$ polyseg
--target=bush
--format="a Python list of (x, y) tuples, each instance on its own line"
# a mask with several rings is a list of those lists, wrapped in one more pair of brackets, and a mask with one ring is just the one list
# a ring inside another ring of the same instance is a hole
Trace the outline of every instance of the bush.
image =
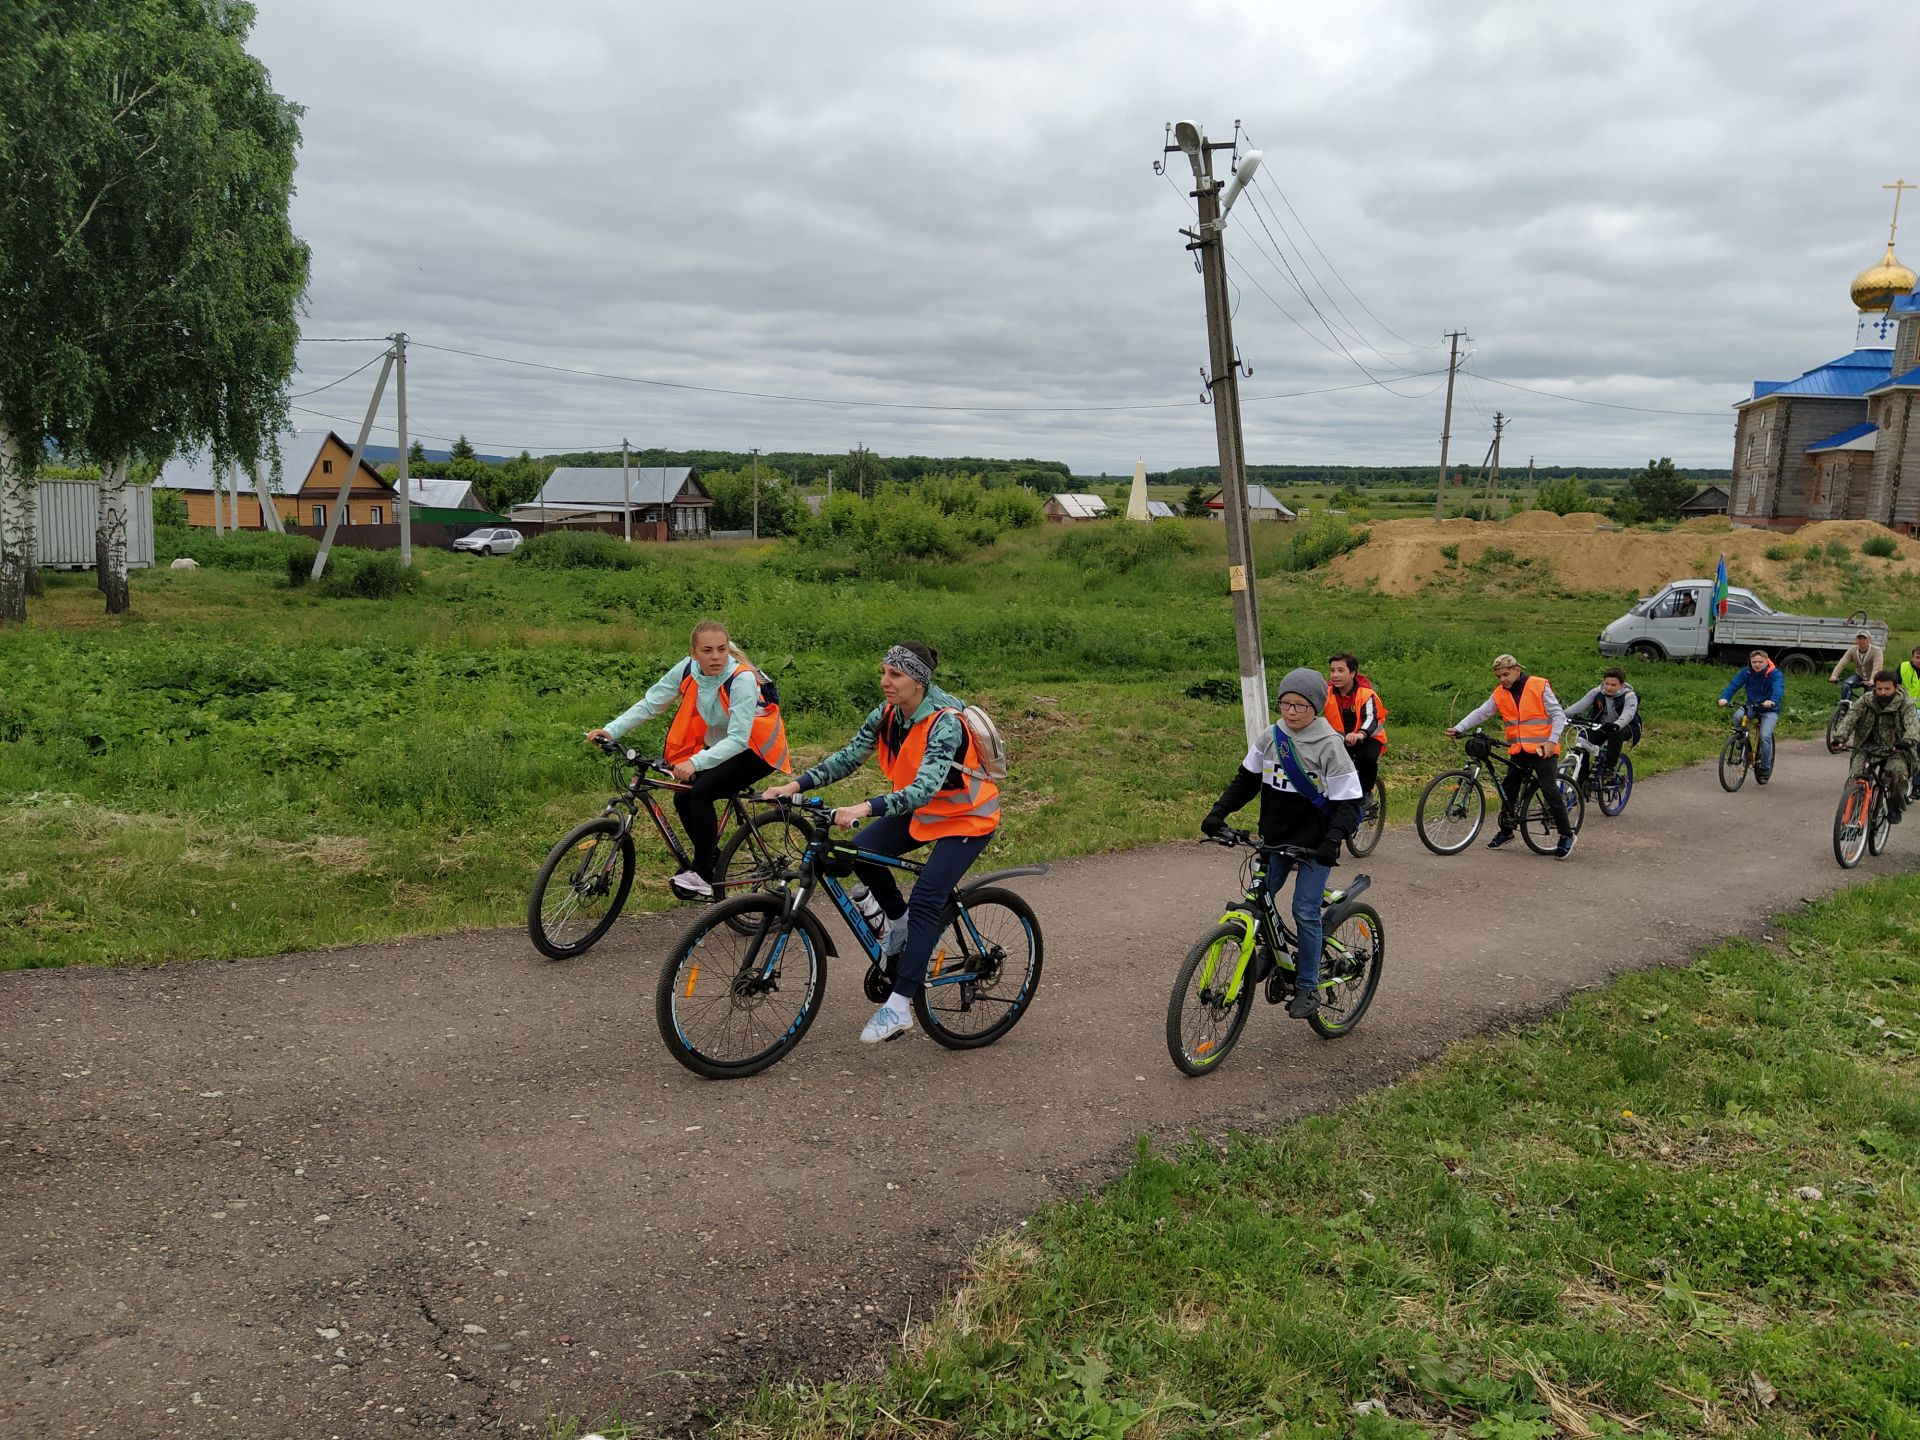
[(1448, 565), (1452, 566), (1458, 563), (1460, 555), (1460, 547), (1456, 542), (1441, 546), (1439, 552)]
[(1852, 556), (1852, 548), (1843, 540), (1836, 538), (1829, 541), (1825, 548), (1827, 556), (1835, 562), (1843, 562)]
[(1279, 567), (1283, 572), (1297, 573), (1311, 570), (1367, 543), (1370, 538), (1370, 530), (1353, 526), (1343, 517), (1324, 515), (1316, 518), (1291, 540), (1279, 558)]
[(1861, 545), (1862, 552), (1866, 555), (1878, 558), (1892, 558), (1897, 552), (1897, 543), (1892, 536), (1872, 536)]
[(1053, 544), (1054, 556), (1084, 571), (1128, 573), (1194, 552), (1199, 546), (1183, 527), (1169, 524), (1122, 523), (1115, 525), (1085, 525), (1067, 529)]
[(338, 550), (331, 553), (329, 567), (321, 578), (320, 587), (326, 595), (343, 598), (386, 599), (397, 595), (414, 593), (421, 587), (418, 572), (402, 563), (398, 553), (393, 551), (357, 552), (354, 558), (346, 558), (350, 552)]
[(156, 526), (185, 527), (188, 518), (185, 497), (180, 491), (168, 489), (154, 489), (152, 497), (152, 518)]
[(1789, 542), (1781, 542), (1767, 546), (1764, 553), (1767, 560), (1781, 562), (1795, 559), (1799, 553), (1799, 549), (1796, 544)]
[(636, 569), (646, 562), (644, 554), (613, 535), (595, 531), (558, 530), (531, 537), (514, 552), (516, 562), (540, 569)]
[(982, 517), (991, 520), (1003, 531), (1038, 527), (1043, 517), (1042, 501), (1021, 486), (1005, 487), (988, 492), (979, 505), (979, 512)]
[(272, 572), (286, 569), (300, 556), (309, 568), (318, 549), (317, 542), (307, 537), (260, 531), (243, 531), (216, 538), (209, 529), (187, 526), (155, 525), (155, 565), (164, 569), (174, 558), (193, 558), (201, 567)]

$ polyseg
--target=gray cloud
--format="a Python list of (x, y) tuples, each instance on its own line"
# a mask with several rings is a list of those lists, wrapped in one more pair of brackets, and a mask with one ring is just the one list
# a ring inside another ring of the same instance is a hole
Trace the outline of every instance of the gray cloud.
[[(1735, 402), (1755, 378), (1787, 378), (1850, 347), (1849, 278), (1878, 257), (1891, 198), (1878, 188), (1920, 161), (1897, 145), (1898, 61), (1920, 38), (1920, 11), (1860, 3), (1441, 7), (1402, 1), (1304, 7), (1237, 3), (1192, 16), (1132, 3), (785, 6), (754, 1), (679, 12), (592, 0), (532, 7), (500, 0), (266, 0), (252, 45), (306, 116), (294, 223), (315, 250), (309, 335), (408, 333), (422, 342), (693, 385), (906, 404), (1079, 407), (1196, 399), (1206, 352), (1201, 289), (1177, 230), (1189, 217), (1185, 166), (1152, 174), (1166, 120), (1192, 118), (1223, 139), (1239, 117), (1266, 154), (1262, 179), (1228, 231), (1249, 397), (1364, 382), (1360, 389), (1246, 404), (1252, 460), (1428, 463), (1437, 458), (1440, 376), (1366, 385), (1356, 360), (1380, 376), (1445, 366), (1444, 330), (1468, 329), (1478, 372), (1457, 397), (1454, 456), (1478, 459), (1495, 407), (1514, 417), (1507, 454), (1550, 462), (1726, 464)], [(713, 396), (497, 366), (422, 348), (412, 352), (408, 392), (415, 428), (507, 449), (636, 444), (1044, 456), (1108, 474), (1211, 460), (1210, 410), (1032, 414), (857, 409)], [(342, 375), (375, 347), (310, 344), (297, 390)], [(1331, 324), (1360, 332), (1337, 343), (1269, 256), (1269, 230)], [(1617, 405), (1703, 412), (1689, 417), (1592, 408), (1498, 387), (1487, 377)], [(301, 404), (357, 419), (370, 387), (359, 379)]]

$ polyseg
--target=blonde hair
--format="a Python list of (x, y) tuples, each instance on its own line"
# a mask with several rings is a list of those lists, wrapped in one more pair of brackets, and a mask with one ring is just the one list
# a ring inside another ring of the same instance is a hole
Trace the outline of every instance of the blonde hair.
[(689, 654), (697, 645), (701, 635), (717, 632), (728, 637), (727, 649), (735, 662), (751, 670), (757, 679), (764, 680), (765, 676), (740, 647), (733, 643), (727, 626), (717, 619), (705, 618), (693, 625), (689, 640)]

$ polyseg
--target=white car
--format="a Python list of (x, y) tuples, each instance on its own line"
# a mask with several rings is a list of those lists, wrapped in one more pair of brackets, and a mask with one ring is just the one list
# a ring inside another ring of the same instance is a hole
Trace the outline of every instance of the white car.
[(477, 530), (452, 542), (452, 549), (456, 551), (483, 554), (512, 554), (524, 541), (519, 531), (508, 527)]

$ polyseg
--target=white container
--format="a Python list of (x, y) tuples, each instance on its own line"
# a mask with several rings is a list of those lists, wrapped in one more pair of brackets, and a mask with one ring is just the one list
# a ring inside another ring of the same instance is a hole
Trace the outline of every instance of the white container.
[[(84, 570), (96, 567), (96, 534), (98, 523), (99, 487), (94, 481), (48, 480), (36, 484), (37, 508), (38, 564), (44, 570)], [(149, 568), (155, 560), (151, 486), (130, 484), (125, 487), (127, 514), (127, 552), (129, 569)]]

